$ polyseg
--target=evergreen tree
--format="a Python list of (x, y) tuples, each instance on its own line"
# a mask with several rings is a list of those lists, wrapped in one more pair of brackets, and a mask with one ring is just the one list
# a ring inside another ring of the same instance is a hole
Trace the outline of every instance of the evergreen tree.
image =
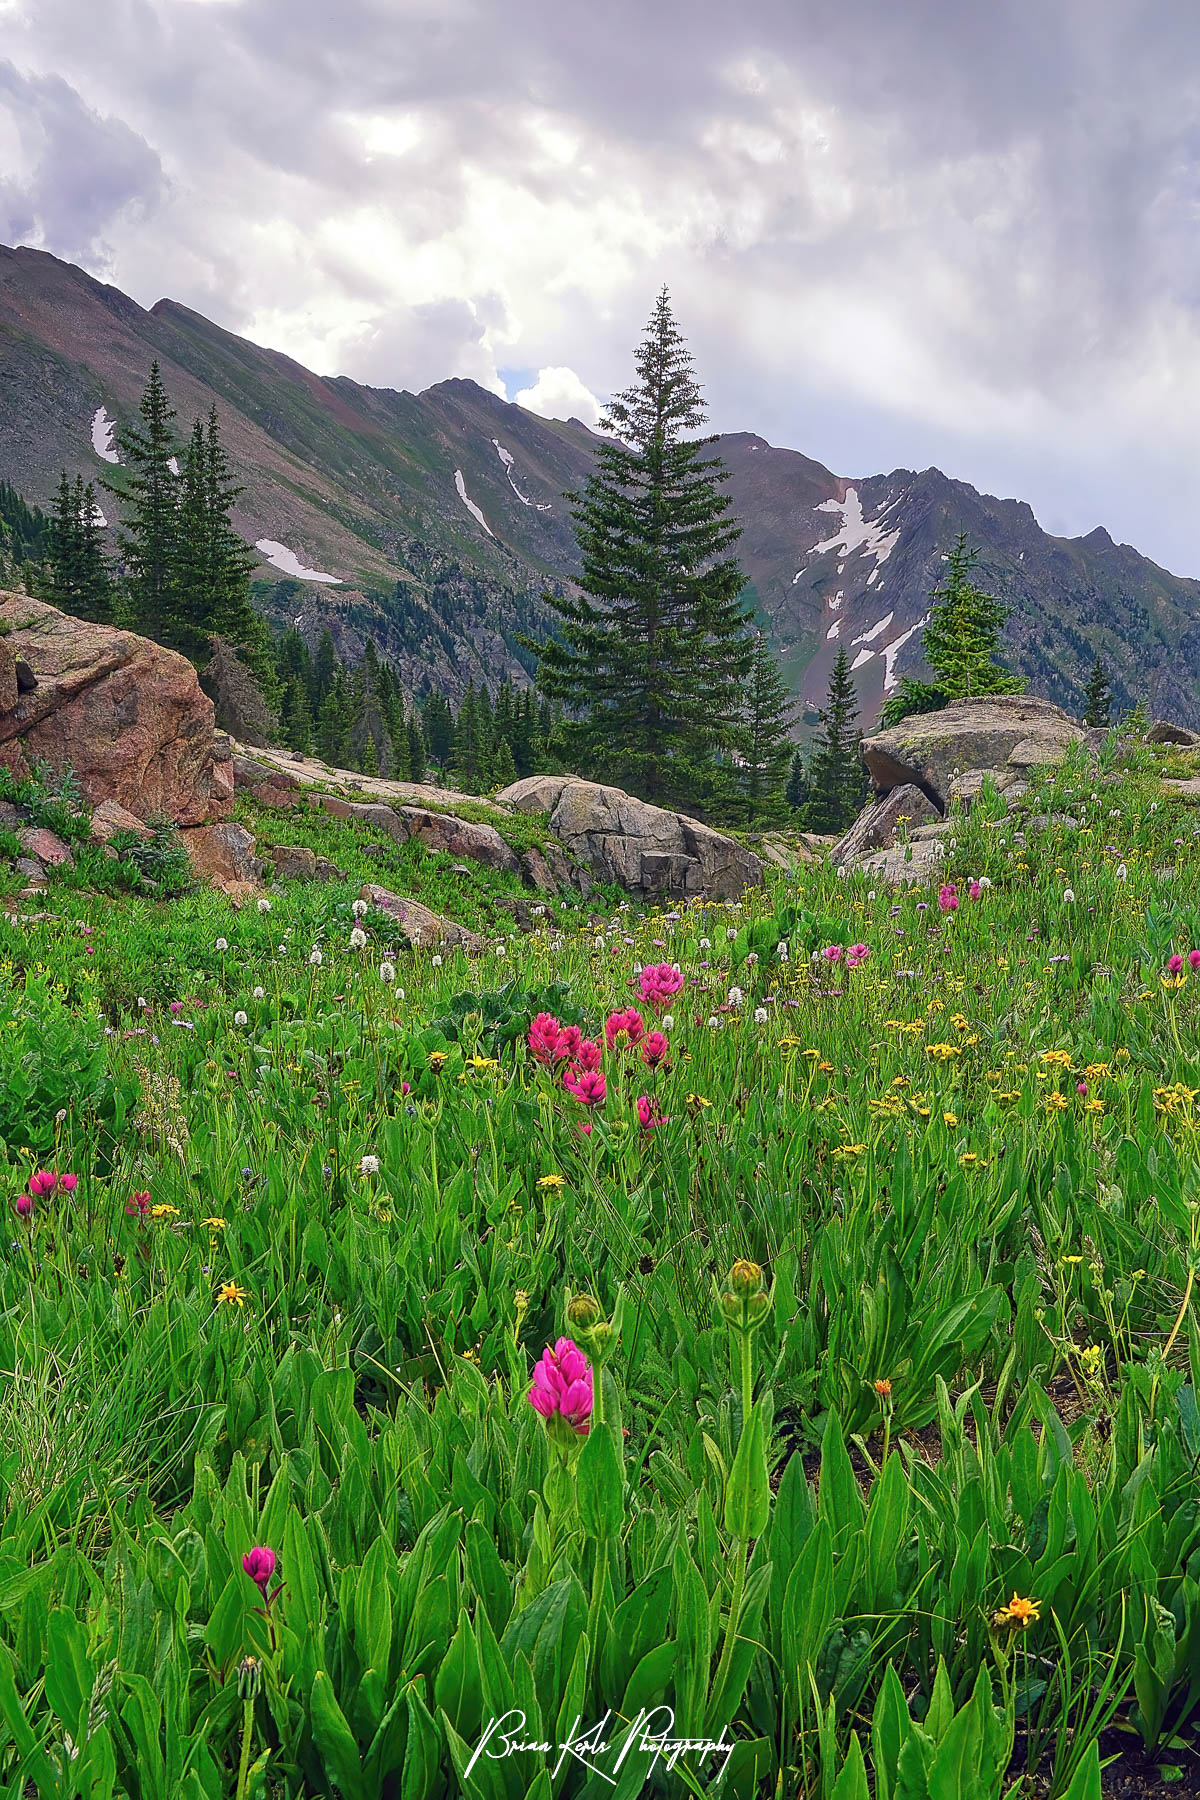
[(840, 647), (831, 675), (825, 707), (819, 713), (821, 729), (816, 736), (808, 770), (809, 793), (802, 820), (806, 829), (821, 833), (842, 833), (853, 821), (867, 793), (866, 772), (859, 752), (858, 703), (845, 646)]
[(112, 585), (101, 543), (94, 486), (89, 482), (86, 486), (78, 475), (72, 487), (64, 470), (61, 476), (49, 537), (46, 576), (42, 591), (48, 602), (76, 617), (105, 622), (112, 618)]
[(409, 716), (407, 728), (409, 759), (409, 779), (415, 783), (425, 782), (427, 772), (426, 749), (420, 716), (415, 708)]
[(931, 595), (933, 606), (923, 633), (922, 652), (936, 678), (934, 684), (902, 680), (898, 693), (884, 703), (880, 723), (886, 728), (915, 713), (933, 711), (957, 699), (971, 696), (1021, 692), (1026, 684), (996, 661), (1000, 630), (1009, 613), (1000, 601), (976, 588), (970, 575), (980, 553), (966, 548), (966, 534), (961, 532), (949, 556), (944, 581)]
[(485, 720), (490, 720), (490, 704), (485, 715), (472, 678), (469, 682), (455, 724), (449, 766), (459, 785), (465, 792), (480, 793), (488, 783), (490, 772), (490, 746), (487, 741)]
[(104, 481), (101, 485), (128, 508), (118, 540), (123, 562), (133, 628), (161, 643), (173, 619), (177, 568), (178, 482), (169, 465), (179, 450), (172, 429), (175, 414), (165, 395), (158, 364), (155, 360), (140, 406), (141, 425), (119, 431), (117, 440), (127, 474), (126, 485), (119, 487)]
[(806, 806), (810, 792), (809, 783), (802, 752), (798, 747), (792, 755), (789, 773), (784, 795), (786, 805), (794, 813), (799, 812)]
[(757, 637), (745, 693), (739, 740), (740, 761), (740, 786), (746, 821), (752, 823), (779, 810), (781, 792), (791, 759), (792, 748), (787, 735), (794, 712), (793, 703), (779, 671), (778, 658), (760, 632)]
[(517, 779), (517, 771), (512, 749), (508, 739), (502, 736), (498, 738), (496, 749), (492, 761), (490, 786), (497, 788), (504, 788)]
[(245, 487), (236, 483), (220, 434), (219, 420), (215, 404), (210, 409), (204, 434), (203, 447), (207, 533), (206, 551), (211, 585), (211, 628), (237, 647), (261, 681), (263, 677), (262, 658), (270, 639), (264, 623), (252, 604), (250, 578), (258, 560), (255, 553), (232, 525), (232, 512)]
[(284, 687), (280, 719), (280, 731), (286, 748), (305, 754), (310, 750), (313, 736), (313, 721), (306, 686), (298, 674), (291, 674)]
[(560, 636), (539, 646), (538, 686), (573, 715), (568, 732), (580, 761), (652, 799), (693, 797), (714, 751), (732, 745), (738, 722), (741, 678), (749, 665), (748, 615), (738, 603), (746, 578), (729, 552), (740, 531), (727, 517), (731, 502), (718, 488), (728, 475), (718, 458), (701, 455), (714, 438), (690, 439), (705, 418), (691, 360), (663, 289), (635, 359), (638, 381), (608, 406), (595, 466), (583, 493), (570, 495), (582, 564), (578, 595), (543, 596), (562, 621)]
[(1095, 728), (1107, 726), (1110, 722), (1113, 694), (1105, 669), (1097, 655), (1086, 690), (1083, 724)]
[(454, 735), (454, 720), (447, 697), (439, 691), (431, 691), (423, 697), (421, 705), (421, 723), (423, 739), (427, 748), (428, 756), (438, 763), (444, 765), (449, 757)]

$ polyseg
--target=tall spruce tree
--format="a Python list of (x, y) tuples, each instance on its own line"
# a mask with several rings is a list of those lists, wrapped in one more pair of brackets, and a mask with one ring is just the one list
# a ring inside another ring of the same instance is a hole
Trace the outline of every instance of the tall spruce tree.
[(746, 821), (751, 824), (773, 816), (781, 810), (782, 791), (793, 753), (788, 734), (794, 713), (794, 705), (779, 670), (778, 659), (760, 632), (755, 641), (753, 659), (746, 684), (738, 747), (740, 757), (739, 782)]
[(180, 449), (171, 426), (176, 415), (167, 398), (155, 360), (139, 408), (141, 424), (118, 431), (117, 443), (128, 474), (125, 485), (100, 484), (127, 508), (118, 542), (123, 562), (132, 625), (139, 632), (163, 643), (173, 619), (178, 561), (178, 481), (170, 466)]
[(1084, 725), (1094, 728), (1104, 727), (1110, 723), (1113, 694), (1105, 669), (1097, 655), (1085, 693)]
[(1000, 630), (1009, 612), (999, 600), (977, 588), (971, 577), (980, 552), (967, 548), (966, 532), (961, 532), (948, 556), (943, 583), (931, 592), (932, 607), (922, 635), (923, 654), (935, 676), (933, 684), (903, 679), (898, 692), (883, 704), (880, 723), (886, 728), (913, 714), (934, 711), (959, 698), (1024, 691), (1025, 683), (997, 661)]
[(46, 577), (42, 590), (48, 602), (73, 616), (105, 623), (112, 617), (112, 583), (101, 540), (94, 486), (77, 475), (73, 486), (62, 471), (49, 537)]
[(794, 814), (802, 811), (806, 806), (809, 796), (809, 782), (802, 751), (798, 748), (793, 751), (784, 797), (787, 806)]
[(739, 722), (741, 681), (750, 662), (749, 615), (738, 602), (746, 579), (729, 550), (741, 532), (727, 517), (731, 502), (718, 485), (728, 477), (720, 459), (701, 454), (714, 438), (692, 438), (705, 416), (692, 362), (663, 288), (635, 359), (638, 381), (609, 404), (595, 466), (582, 494), (571, 494), (582, 568), (577, 596), (543, 596), (561, 620), (560, 635), (539, 646), (538, 682), (544, 694), (568, 710), (568, 739), (581, 761), (651, 799), (673, 798), (686, 803), (702, 791), (714, 751), (732, 747)]
[(854, 819), (867, 793), (867, 777), (860, 753), (861, 732), (858, 727), (858, 702), (845, 646), (840, 647), (831, 675), (825, 707), (819, 713), (821, 729), (816, 735), (808, 767), (809, 791), (803, 814), (804, 828), (819, 833), (842, 833)]

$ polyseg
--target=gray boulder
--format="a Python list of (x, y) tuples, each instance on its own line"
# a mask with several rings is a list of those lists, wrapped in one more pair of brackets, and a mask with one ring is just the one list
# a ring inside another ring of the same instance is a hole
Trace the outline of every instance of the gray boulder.
[(895, 727), (863, 740), (862, 753), (873, 783), (881, 794), (908, 783), (920, 787), (941, 811), (945, 809), (955, 778), (971, 770), (1006, 769), (1017, 775), (1036, 764), (1060, 762), (1070, 745), (1085, 736), (1084, 728), (1059, 707), (1028, 695), (993, 695), (957, 701), (937, 712), (910, 717)]
[(495, 798), (519, 812), (549, 812), (550, 829), (562, 845), (599, 881), (615, 883), (646, 899), (698, 897), (721, 900), (738, 898), (748, 886), (762, 885), (762, 865), (758, 857), (731, 838), (687, 816), (643, 802), (618, 789), (569, 777), (532, 776), (510, 785)]
[(838, 866), (852, 862), (871, 851), (890, 848), (894, 844), (901, 818), (911, 827), (920, 827), (928, 821), (940, 821), (941, 814), (919, 787), (906, 784), (895, 788), (866, 807), (831, 852), (831, 861)]

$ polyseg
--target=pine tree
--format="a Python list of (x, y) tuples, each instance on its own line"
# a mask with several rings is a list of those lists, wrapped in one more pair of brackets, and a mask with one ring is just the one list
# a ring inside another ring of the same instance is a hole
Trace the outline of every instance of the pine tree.
[(794, 813), (802, 810), (806, 805), (809, 798), (810, 788), (802, 751), (797, 747), (792, 755), (789, 773), (784, 795), (786, 805)]
[(414, 708), (408, 719), (409, 778), (412, 782), (420, 784), (425, 781), (427, 772), (426, 749), (420, 716)]
[(701, 455), (714, 438), (690, 439), (705, 417), (690, 357), (663, 289), (636, 357), (637, 383), (611, 401), (600, 427), (606, 434), (584, 492), (570, 497), (583, 568), (577, 595), (543, 596), (562, 621), (560, 635), (539, 646), (538, 686), (571, 713), (569, 735), (580, 761), (653, 800), (669, 796), (686, 802), (697, 792), (714, 751), (732, 745), (738, 722), (741, 679), (749, 665), (748, 617), (738, 600), (746, 579), (729, 551), (740, 532), (727, 518), (731, 501), (718, 488), (728, 476), (719, 458)]
[(504, 788), (517, 779), (517, 769), (511, 745), (506, 737), (500, 736), (497, 741), (497, 745), (492, 760), (490, 785), (495, 788)]
[(42, 591), (48, 602), (73, 616), (105, 623), (112, 617), (112, 585), (103, 550), (93, 483), (84, 484), (78, 475), (72, 487), (64, 470), (61, 475), (54, 515), (50, 526), (46, 578)]
[(125, 568), (125, 579), (134, 629), (162, 643), (173, 618), (177, 567), (178, 482), (169, 465), (179, 449), (170, 425), (176, 415), (165, 395), (158, 363), (154, 361), (139, 410), (142, 423), (119, 432), (117, 442), (128, 474), (125, 486), (101, 482), (127, 509), (118, 541)]
[(794, 712), (793, 703), (779, 671), (778, 659), (760, 632), (755, 642), (754, 656), (746, 686), (739, 744), (741, 762), (739, 783), (748, 824), (779, 811), (781, 792), (793, 751), (787, 735)]
[(842, 833), (854, 819), (867, 792), (866, 772), (859, 753), (858, 703), (845, 646), (840, 647), (831, 675), (825, 707), (819, 713), (822, 730), (817, 733), (808, 769), (809, 795), (802, 820), (807, 830), (823, 833)]
[(1105, 669), (1097, 655), (1086, 690), (1083, 723), (1092, 728), (1106, 727), (1110, 722), (1113, 694)]
[(933, 711), (959, 698), (1024, 691), (1025, 683), (996, 661), (1000, 630), (1009, 613), (1000, 601), (978, 589), (970, 578), (980, 552), (966, 548), (966, 534), (962, 531), (948, 556), (944, 582), (930, 594), (933, 604), (922, 638), (923, 655), (936, 677), (934, 684), (902, 680), (899, 691), (882, 707), (881, 724), (886, 728), (915, 713)]
[(280, 719), (280, 729), (284, 744), (291, 750), (307, 754), (312, 744), (313, 732), (313, 723), (306, 686), (300, 676), (293, 673), (288, 679), (284, 688)]

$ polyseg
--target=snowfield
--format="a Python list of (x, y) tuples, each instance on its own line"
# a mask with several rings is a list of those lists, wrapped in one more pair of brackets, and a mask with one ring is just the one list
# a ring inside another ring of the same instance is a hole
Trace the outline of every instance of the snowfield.
[(323, 572), (304, 567), (295, 553), (285, 545), (276, 541), (264, 539), (256, 541), (255, 547), (269, 564), (285, 574), (304, 581), (334, 585), (342, 585), (342, 578)]
[(461, 469), (456, 469), (454, 479), (457, 492), (459, 497), (468, 510), (490, 537), (495, 535), (492, 531), (478, 505), (469, 498), (466, 492), (464, 479)]
[[(840, 530), (827, 539), (815, 545), (808, 553), (809, 557), (840, 548), (845, 558), (857, 551), (875, 557), (879, 564), (885, 561), (898, 541), (900, 534), (899, 530), (890, 533), (882, 529), (878, 521), (873, 523), (864, 520), (861, 503), (856, 488), (847, 488), (846, 500), (842, 502), (832, 499), (816, 504), (815, 511), (842, 513), (842, 524)], [(888, 511), (895, 502), (891, 502), (883, 511)]]
[(494, 437), (492, 442), (505, 469), (509, 483), (515, 495), (522, 504), (540, 511), (552, 511), (551, 503), (536, 503), (523, 493), (518, 486), (513, 474), (514, 456)]
[(115, 422), (110, 419), (104, 407), (100, 406), (93, 415), (91, 422), (91, 439), (93, 450), (104, 460), (113, 464), (119, 464), (119, 455), (113, 443), (113, 436), (115, 429)]

